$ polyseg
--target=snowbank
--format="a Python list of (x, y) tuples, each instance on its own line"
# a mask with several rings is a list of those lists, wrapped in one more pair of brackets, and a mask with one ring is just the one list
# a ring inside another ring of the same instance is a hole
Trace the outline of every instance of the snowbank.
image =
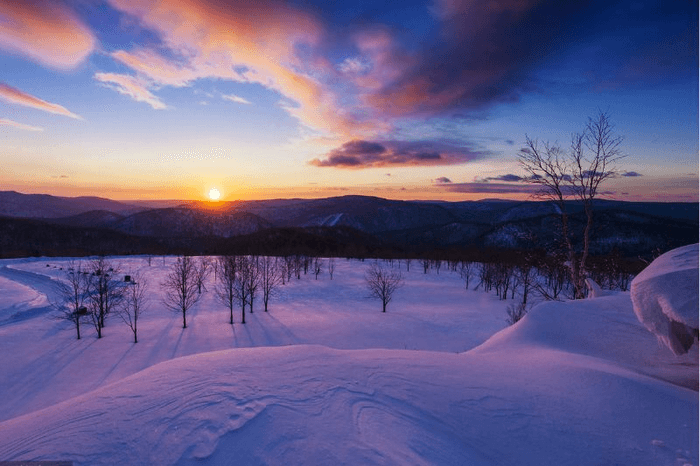
[(677, 355), (686, 354), (697, 340), (699, 307), (698, 244), (694, 244), (672, 250), (658, 257), (631, 282), (631, 295), (635, 312), (640, 321)]
[[(633, 317), (627, 294), (569, 303), (550, 303), (537, 307), (519, 323), (497, 334), (483, 345), (463, 354), (398, 350), (340, 350), (319, 346), (298, 345), (287, 347), (235, 349), (198, 354), (160, 363), (115, 383), (45, 409), (0, 423), (0, 458), (8, 460), (71, 460), (78, 464), (164, 464), (193, 465), (256, 464), (371, 464), (468, 465), (698, 464), (698, 393), (643, 374), (648, 362), (634, 360), (635, 352), (655, 340)], [(654, 362), (653, 350), (644, 357)]]

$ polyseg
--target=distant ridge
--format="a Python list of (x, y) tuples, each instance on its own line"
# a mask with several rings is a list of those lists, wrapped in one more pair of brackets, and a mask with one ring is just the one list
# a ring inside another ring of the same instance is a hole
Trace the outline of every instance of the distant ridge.
[(60, 197), (44, 194), (24, 194), (13, 191), (0, 191), (0, 215), (22, 218), (58, 218), (72, 216), (91, 211), (98, 210), (108, 211), (121, 214), (130, 214), (144, 209), (142, 207), (98, 197)]
[[(93, 197), (65, 198), (43, 195), (27, 195), (14, 192), (0, 192), (0, 214), (8, 218), (33, 218), (42, 224), (24, 225), (15, 232), (5, 232), (6, 247), (40, 252), (44, 249), (36, 234), (32, 245), (17, 235), (19, 230), (37, 228), (48, 235), (51, 224), (77, 230), (94, 229), (135, 238), (153, 239), (166, 250), (181, 248), (198, 252), (227, 250), (229, 244), (233, 249), (259, 252), (294, 250), (335, 252), (368, 250), (421, 255), (436, 252), (484, 249), (556, 250), (559, 237), (560, 221), (557, 207), (550, 202), (495, 200), (452, 202), (440, 201), (400, 201), (367, 196), (345, 196), (317, 199), (281, 199), (254, 201), (210, 202), (187, 201), (175, 207), (149, 208)], [(594, 226), (591, 254), (605, 254), (614, 251), (630, 257), (646, 256), (698, 241), (698, 203), (655, 203), (598, 200), (594, 207)], [(580, 235), (585, 224), (583, 212), (578, 202), (566, 202), (571, 231)], [(68, 229), (58, 236), (69, 239)], [(53, 242), (57, 251), (62, 240)]]

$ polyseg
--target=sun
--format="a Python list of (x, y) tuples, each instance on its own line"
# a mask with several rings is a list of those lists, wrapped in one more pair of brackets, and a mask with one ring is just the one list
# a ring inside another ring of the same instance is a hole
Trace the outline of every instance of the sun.
[(216, 188), (211, 188), (208, 193), (208, 196), (210, 200), (215, 201), (220, 199), (221, 195), (220, 191)]

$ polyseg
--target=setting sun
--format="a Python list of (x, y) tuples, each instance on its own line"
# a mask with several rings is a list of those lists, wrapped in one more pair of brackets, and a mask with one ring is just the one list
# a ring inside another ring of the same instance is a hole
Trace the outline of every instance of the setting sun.
[(220, 199), (221, 195), (220, 191), (216, 188), (211, 188), (208, 193), (208, 195), (209, 199), (215, 201)]

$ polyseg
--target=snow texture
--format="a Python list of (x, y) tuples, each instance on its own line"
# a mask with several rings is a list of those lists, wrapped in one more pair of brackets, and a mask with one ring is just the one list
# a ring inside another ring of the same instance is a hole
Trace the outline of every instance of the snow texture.
[[(112, 319), (100, 341), (89, 331), (79, 342), (68, 324), (47, 319), (45, 315), (0, 323), (0, 352), (11, 357), (0, 358), (0, 460), (69, 460), (78, 465), (378, 464), (385, 465), (698, 465), (698, 369), (696, 352), (677, 357), (661, 347), (635, 317), (629, 292), (574, 302), (548, 302), (535, 307), (517, 324), (503, 329), (507, 302), (477, 291), (465, 291), (458, 273), (423, 274), (419, 266), (404, 274), (407, 281), (384, 315), (377, 302), (366, 299), (362, 281), (367, 263), (339, 261), (333, 280), (304, 278), (285, 284), (267, 314), (256, 309), (245, 324), (228, 325), (226, 311), (207, 292), (193, 310), (187, 329), (154, 298), (144, 318), (138, 344), (131, 343), (130, 330)], [(26, 287), (50, 294), (50, 281), (61, 277), (62, 260), (0, 261), (1, 275), (21, 285), (0, 281), (0, 286), (14, 291), (11, 299), (0, 293), (0, 310), (34, 299)], [(139, 269), (156, 286), (174, 258), (155, 258), (149, 268), (141, 258), (116, 259), (125, 274)]]
[(631, 282), (631, 295), (635, 312), (641, 322), (677, 355), (684, 354), (697, 342), (698, 334), (699, 295), (698, 262), (698, 244), (693, 244), (672, 250), (658, 257)]

